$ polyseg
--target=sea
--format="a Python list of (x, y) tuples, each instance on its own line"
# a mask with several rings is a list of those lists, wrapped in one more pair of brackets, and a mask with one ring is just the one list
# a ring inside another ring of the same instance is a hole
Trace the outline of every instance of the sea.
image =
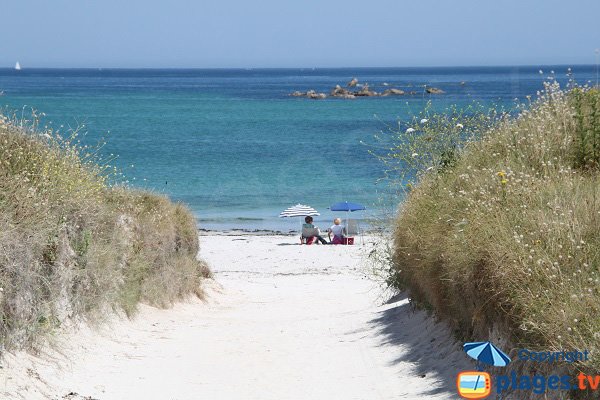
[[(333, 212), (327, 208), (333, 203), (347, 201), (363, 204), (367, 209), (351, 216), (368, 220), (386, 218), (401, 201), (384, 180), (384, 166), (371, 152), (377, 144), (376, 135), (420, 113), (429, 101), (437, 111), (452, 105), (463, 107), (475, 102), (485, 105), (500, 105), (508, 108), (543, 89), (543, 82), (551, 76), (565, 86), (569, 67), (578, 84), (596, 83), (597, 65), (484, 67), (245, 69), (34, 69), (24, 65), (20, 72), (11, 68), (0, 69), (0, 106), (19, 117), (30, 117), (33, 109), (43, 117), (41, 123), (66, 134), (69, 129), (80, 129), (82, 142), (93, 146), (106, 141), (99, 151), (102, 158), (118, 168), (126, 184), (164, 194), (187, 205), (198, 218), (200, 228), (211, 230), (293, 230), (299, 227), (298, 218), (281, 219), (278, 213), (295, 204), (309, 205), (321, 213), (315, 223), (326, 227), (335, 216), (346, 217), (345, 213)], [(376, 91), (398, 88), (415, 94), (400, 96), (316, 100), (288, 96), (295, 91), (314, 90), (327, 93), (337, 84), (344, 86), (354, 77)], [(437, 87), (445, 94), (427, 94), (424, 87)]]

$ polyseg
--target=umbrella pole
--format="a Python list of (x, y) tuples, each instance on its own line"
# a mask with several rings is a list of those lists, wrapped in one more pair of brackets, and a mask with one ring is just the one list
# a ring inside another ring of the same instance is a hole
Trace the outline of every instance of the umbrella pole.
[(358, 228), (361, 239), (361, 246), (364, 246), (364, 239), (363, 232), (360, 226), (359, 227), (358, 218), (357, 221), (357, 228)]
[(346, 223), (346, 237), (350, 236), (349, 235), (349, 231), (348, 233), (349, 230), (348, 228), (349, 226), (349, 210), (347, 210)]

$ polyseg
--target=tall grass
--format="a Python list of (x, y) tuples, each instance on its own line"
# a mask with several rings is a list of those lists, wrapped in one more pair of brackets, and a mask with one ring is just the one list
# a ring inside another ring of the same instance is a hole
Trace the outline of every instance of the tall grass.
[(131, 316), (140, 302), (165, 307), (191, 293), (200, 294), (200, 280), (209, 273), (204, 263), (197, 260), (198, 242), (195, 219), (182, 204), (174, 204), (164, 197), (108, 184), (110, 169), (100, 163), (89, 148), (79, 145), (73, 135), (63, 139), (58, 133), (0, 115), (0, 343), (7, 349), (25, 348), (72, 319), (83, 319), (93, 322), (102, 318), (107, 309), (122, 310)]
[(575, 145), (576, 153), (575, 166), (579, 168), (593, 168), (597, 169), (600, 165), (600, 90), (596, 88), (589, 90), (584, 90), (577, 88), (572, 91), (571, 96), (575, 112), (575, 119), (576, 123), (575, 130)]
[[(599, 351), (600, 321), (600, 232), (599, 182), (600, 107), (598, 91), (579, 88), (568, 92), (560, 90), (556, 83), (549, 82), (537, 101), (520, 108), (518, 115), (511, 117), (499, 115), (488, 119), (487, 129), (472, 137), (466, 136), (454, 147), (451, 165), (444, 165), (439, 157), (445, 149), (434, 149), (426, 164), (420, 166), (416, 185), (409, 190), (397, 216), (394, 235), (393, 268), (389, 281), (398, 287), (409, 289), (415, 299), (431, 307), (455, 328), (457, 335), (467, 340), (489, 338), (499, 331), (512, 345), (542, 350), (587, 349), (596, 355)], [(406, 148), (404, 137), (393, 150), (400, 159), (423, 153), (416, 148)], [(600, 358), (594, 356), (589, 362), (577, 367), (600, 372)], [(424, 131), (415, 126), (415, 134), (423, 140)], [(443, 138), (447, 131), (440, 130), (437, 134)], [(451, 124), (467, 126), (459, 120)]]

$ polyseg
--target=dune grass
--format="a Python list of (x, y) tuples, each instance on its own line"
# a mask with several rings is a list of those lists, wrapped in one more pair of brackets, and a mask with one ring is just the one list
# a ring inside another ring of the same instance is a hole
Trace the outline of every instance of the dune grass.
[[(586, 349), (598, 355), (600, 339), (600, 103), (600, 92), (596, 89), (575, 88), (569, 91), (560, 90), (556, 83), (549, 82), (537, 101), (520, 108), (518, 115), (478, 118), (488, 126), (475, 135), (452, 134), (451, 130), (467, 128), (458, 120), (452, 120), (436, 133), (441, 136), (450, 135), (458, 140), (451, 148), (453, 162), (442, 164), (440, 158), (449, 148), (433, 149), (426, 164), (420, 166), (415, 185), (409, 185), (405, 200), (400, 206), (394, 231), (393, 267), (388, 282), (400, 288), (408, 288), (415, 299), (451, 323), (458, 336), (465, 340), (484, 340), (499, 332), (514, 346), (543, 350)], [(418, 139), (400, 138), (390, 150), (399, 159), (408, 160), (421, 149), (410, 147), (424, 140), (425, 130), (413, 133)], [(575, 367), (600, 372), (600, 358), (593, 356), (590, 361)]]
[(64, 139), (51, 131), (0, 116), (0, 343), (7, 349), (28, 348), (68, 321), (83, 320), (93, 323), (103, 318), (107, 310), (122, 310), (131, 316), (140, 302), (165, 307), (190, 294), (201, 295), (200, 280), (209, 274), (206, 264), (196, 258), (199, 250), (196, 223), (191, 213), (182, 205), (173, 203), (163, 196), (108, 184), (110, 168), (101, 164), (90, 149), (77, 144), (73, 137)]

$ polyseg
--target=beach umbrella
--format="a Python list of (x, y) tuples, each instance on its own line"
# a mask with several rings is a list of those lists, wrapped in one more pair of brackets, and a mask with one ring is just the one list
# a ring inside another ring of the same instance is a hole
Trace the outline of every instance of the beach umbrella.
[(300, 217), (300, 222), (302, 225), (302, 217), (311, 216), (319, 216), (320, 214), (316, 209), (306, 205), (298, 204), (288, 208), (281, 212), (279, 215), (280, 218), (293, 217)]
[(346, 201), (343, 202), (335, 203), (330, 206), (330, 210), (333, 211), (341, 211), (352, 212), (362, 210), (366, 210), (366, 207), (360, 204)]
[(503, 367), (509, 364), (511, 360), (507, 355), (491, 343), (489, 342), (471, 342), (463, 344), (464, 351), (471, 357), (476, 360), (492, 366)]
[[(332, 204), (329, 208), (332, 211), (346, 211), (346, 227), (348, 227), (349, 213), (352, 212), (366, 210), (366, 207), (358, 203), (343, 201), (345, 202), (340, 202)], [(362, 235), (362, 231), (359, 230), (361, 237), (361, 243), (365, 244)]]
[(321, 215), (316, 209), (306, 205), (298, 204), (288, 208), (280, 213), (279, 216), (280, 218), (289, 217), (318, 216)]

